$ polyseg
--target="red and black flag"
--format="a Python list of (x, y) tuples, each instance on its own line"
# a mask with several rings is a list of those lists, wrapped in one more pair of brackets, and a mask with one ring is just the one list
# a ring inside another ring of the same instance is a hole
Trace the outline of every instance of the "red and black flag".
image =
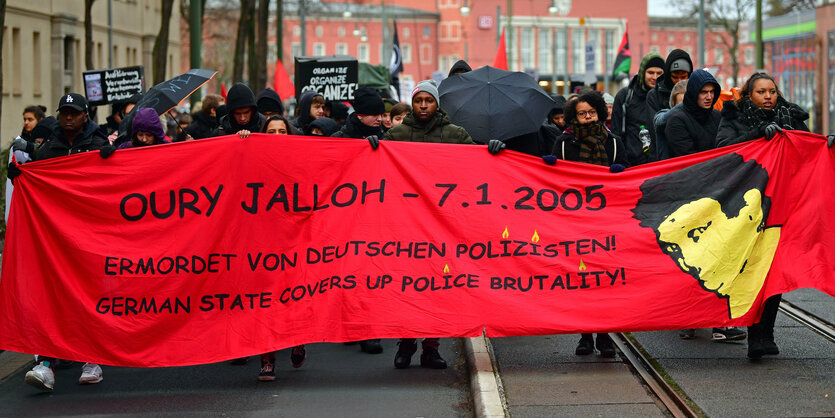
[(618, 53), (614, 63), (612, 77), (615, 78), (618, 74), (623, 73), (628, 75), (631, 67), (631, 53), (628, 38), (628, 23), (618, 50)]

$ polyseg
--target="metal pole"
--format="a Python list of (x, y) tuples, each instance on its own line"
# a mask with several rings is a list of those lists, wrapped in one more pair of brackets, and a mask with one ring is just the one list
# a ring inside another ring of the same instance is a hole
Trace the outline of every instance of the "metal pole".
[(392, 49), (388, 46), (389, 42), (388, 28), (387, 23), (387, 16), (386, 9), (385, 0), (381, 0), (381, 5), (382, 9), (381, 11), (382, 33), (382, 47), (383, 51), (382, 60), (381, 64), (387, 67), (391, 66), (390, 65), (391, 55)]
[(756, 16), (755, 39), (755, 61), (756, 69), (760, 70), (765, 68), (764, 63), (764, 56), (762, 34), (762, 0), (756, 0)]
[[(202, 55), (201, 51), (202, 47), (202, 21), (201, 1), (191, 0), (189, 10), (190, 54), (190, 64), (191, 68), (201, 68)], [(202, 96), (201, 90), (198, 89), (192, 94), (190, 99), (191, 103), (195, 103), (201, 100)]]
[(113, 69), (113, 25), (112, 4), (112, 0), (108, 0), (108, 52), (109, 50), (108, 57), (108, 67)]
[(566, 21), (564, 24), (564, 35), (566, 53), (565, 54), (565, 68), (564, 81), (563, 94), (567, 96), (569, 94), (570, 82), (569, 56), (570, 49), (570, 45), (568, 39), (568, 26)]
[(499, 45), (501, 36), (501, 26), (500, 28), (501, 11), (500, 6), (496, 6), (496, 48)]
[(508, 69), (511, 70), (514, 66), (511, 64), (515, 64), (515, 60), (513, 57), (513, 53), (515, 50), (513, 43), (513, 29), (512, 25), (513, 5), (513, 0), (507, 0), (507, 29), (506, 34), (507, 40), (508, 60)]
[(300, 56), (306, 56), (306, 11), (305, 0), (298, 0), (299, 8), (300, 24), (301, 36), (300, 49), (301, 47)]
[(558, 70), (557, 45), (557, 34), (558, 30), (555, 26), (553, 29), (552, 38), (553, 45), (552, 50), (553, 71), (552, 74), (552, 94), (557, 94), (557, 76)]
[(700, 0), (699, 5), (699, 20), (698, 24), (699, 38), (699, 66), (703, 67), (706, 65), (705, 44), (705, 0)]

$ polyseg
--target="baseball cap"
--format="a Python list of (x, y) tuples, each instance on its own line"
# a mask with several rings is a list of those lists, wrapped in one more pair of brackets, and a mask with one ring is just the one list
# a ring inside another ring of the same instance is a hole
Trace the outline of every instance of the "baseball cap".
[(64, 108), (71, 108), (80, 111), (88, 111), (88, 102), (84, 96), (80, 94), (76, 93), (70, 93), (63, 96), (59, 99), (58, 110), (59, 111)]

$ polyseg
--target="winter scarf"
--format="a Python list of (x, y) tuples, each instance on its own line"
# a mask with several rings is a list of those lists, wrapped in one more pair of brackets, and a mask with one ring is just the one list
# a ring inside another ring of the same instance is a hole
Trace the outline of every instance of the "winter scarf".
[(781, 128), (791, 130), (797, 128), (792, 126), (793, 120), (790, 108), (787, 101), (779, 96), (773, 109), (763, 109), (753, 104), (750, 99), (746, 97), (738, 103), (740, 114), (739, 119), (742, 124), (752, 129), (763, 127), (772, 122), (777, 123)]
[(574, 135), (580, 145), (579, 157), (579, 161), (598, 165), (609, 166), (608, 156), (605, 147), (606, 141), (608, 137), (605, 122), (597, 121), (586, 124), (579, 124), (577, 120), (572, 120), (570, 125)]

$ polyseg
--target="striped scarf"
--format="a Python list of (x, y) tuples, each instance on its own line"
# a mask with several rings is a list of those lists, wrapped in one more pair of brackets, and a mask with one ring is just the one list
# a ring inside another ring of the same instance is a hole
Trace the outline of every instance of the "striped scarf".
[(609, 161), (605, 146), (608, 137), (605, 122), (597, 121), (586, 124), (580, 124), (575, 120), (571, 122), (571, 128), (576, 138), (580, 145), (579, 161), (598, 165), (609, 166)]

